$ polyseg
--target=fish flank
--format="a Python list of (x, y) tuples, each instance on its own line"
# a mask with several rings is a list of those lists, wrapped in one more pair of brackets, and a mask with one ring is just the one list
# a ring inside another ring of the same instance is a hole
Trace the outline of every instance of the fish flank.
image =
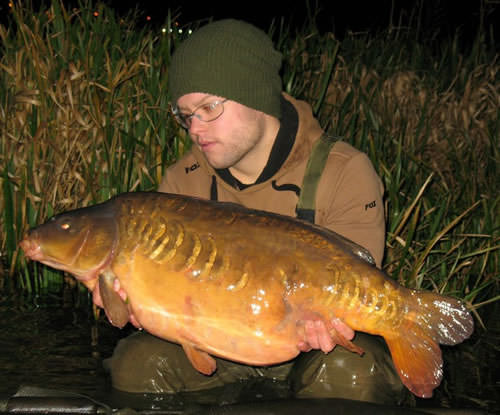
[(362, 297), (362, 302), (363, 306), (369, 309), (372, 309), (376, 300), (377, 296), (376, 290), (373, 288), (367, 287), (369, 288), (365, 288), (365, 296)]
[(152, 259), (156, 258), (163, 248), (161, 247), (164, 243), (165, 238), (169, 238), (166, 233), (167, 227), (163, 218), (159, 218), (158, 222), (158, 229), (150, 239), (149, 248), (151, 252), (150, 257)]
[(236, 292), (244, 288), (246, 285), (248, 281), (248, 272), (244, 272), (236, 284), (231, 284), (227, 286), (227, 290), (229, 291)]
[(279, 268), (278, 272), (279, 272), (281, 280), (282, 285), (286, 288), (288, 285), (288, 276), (286, 272), (281, 268)]
[(172, 260), (176, 255), (179, 248), (184, 242), (185, 231), (183, 226), (179, 223), (172, 221), (169, 223), (167, 223), (167, 234), (169, 229), (173, 235), (171, 236), (175, 236), (175, 242), (173, 242), (173, 246), (168, 249), (166, 249), (168, 242), (173, 240), (173, 237), (168, 237), (166, 242), (163, 248), (163, 256), (158, 259), (158, 263), (162, 264), (166, 263)]
[(209, 252), (209, 256), (205, 264), (204, 269), (202, 272), (202, 277), (206, 277), (209, 276), (214, 265), (217, 255), (217, 248), (214, 239), (210, 236), (207, 238), (208, 242), (209, 247), (210, 245)]
[[(165, 234), (166, 228), (164, 225), (163, 230), (163, 231), (158, 238), (157, 237), (153, 243), (154, 245), (158, 241), (160, 242), (159, 243), (157, 247), (152, 251), (150, 255), (150, 259), (155, 259), (161, 254), (162, 254), (165, 248), (170, 240), (168, 233)], [(164, 234), (164, 236), (160, 241), (161, 236), (163, 236)]]
[(342, 284), (342, 288), (339, 300), (342, 308), (347, 310), (349, 307), (351, 293), (350, 295), (350, 285), (347, 281), (343, 281)]
[(218, 252), (218, 255), (215, 256), (214, 264), (213, 264), (210, 275), (208, 276), (210, 280), (215, 281), (219, 279), (219, 278), (227, 273), (230, 267), (230, 259), (228, 256)]
[(192, 250), (190, 255), (187, 259), (185, 263), (185, 270), (187, 270), (191, 268), (196, 261), (200, 253), (201, 249), (201, 241), (199, 237), (196, 233), (192, 233), (190, 236), (193, 241), (193, 245)]
[(233, 213), (228, 217), (224, 218), (224, 222), (226, 225), (230, 225), (234, 223), (236, 221), (237, 217), (238, 216), (234, 213)]
[(339, 280), (340, 272), (339, 267), (334, 263), (330, 263), (326, 268), (331, 274), (331, 281), (333, 282), (326, 287), (326, 291), (328, 294), (325, 303), (326, 306), (337, 305), (339, 301), (339, 294), (341, 294), (339, 287), (341, 287), (340, 278)]
[(146, 248), (150, 245), (151, 240), (151, 236), (153, 232), (153, 228), (148, 221), (142, 228), (142, 232), (140, 237), (141, 243), (142, 246)]
[(350, 310), (354, 308), (359, 302), (359, 296), (360, 292), (359, 283), (359, 278), (354, 278), (353, 277), (355, 286), (354, 287), (354, 291), (352, 296), (347, 306)]
[(249, 279), (249, 275), (251, 275), (251, 267), (249, 263), (245, 261), (243, 268), (242, 273), (240, 277), (237, 281), (238, 282), (230, 284), (225, 288), (229, 291), (236, 292), (242, 290), (247, 284)]

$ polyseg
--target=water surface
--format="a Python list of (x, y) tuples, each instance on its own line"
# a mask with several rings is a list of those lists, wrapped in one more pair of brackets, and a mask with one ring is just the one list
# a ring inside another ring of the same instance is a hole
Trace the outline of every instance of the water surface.
[(15, 304), (5, 301), (0, 302), (0, 368), (2, 376), (0, 382), (0, 397), (10, 396), (22, 385), (29, 385), (99, 396), (108, 391), (110, 387), (110, 381), (103, 367), (102, 359), (110, 356), (115, 345), (122, 333), (102, 319), (95, 320), (91, 308), (86, 306), (76, 307), (62, 305), (59, 300), (45, 301), (43, 305), (31, 304)]

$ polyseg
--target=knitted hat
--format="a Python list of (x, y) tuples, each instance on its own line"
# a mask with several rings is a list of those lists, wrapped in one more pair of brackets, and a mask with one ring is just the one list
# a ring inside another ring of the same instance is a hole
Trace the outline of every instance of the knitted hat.
[(168, 86), (172, 104), (182, 96), (189, 93), (199, 92), (221, 96), (280, 119), (280, 99), (282, 88), (281, 78), (279, 74), (282, 56), (273, 46), (271, 39), (263, 31), (248, 23), (232, 19), (225, 19), (208, 24), (197, 30), (180, 45), (173, 54), (168, 73)]

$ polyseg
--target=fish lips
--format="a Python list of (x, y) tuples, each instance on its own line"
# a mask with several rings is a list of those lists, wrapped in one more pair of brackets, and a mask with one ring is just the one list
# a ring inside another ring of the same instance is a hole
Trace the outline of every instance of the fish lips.
[(42, 262), (45, 258), (40, 245), (36, 240), (37, 239), (27, 234), (19, 244), (25, 255), (27, 257), (32, 260)]

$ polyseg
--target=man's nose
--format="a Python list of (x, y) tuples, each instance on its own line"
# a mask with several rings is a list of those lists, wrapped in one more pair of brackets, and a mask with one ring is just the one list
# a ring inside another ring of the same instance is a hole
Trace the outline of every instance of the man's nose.
[(200, 120), (195, 116), (194, 116), (190, 119), (191, 123), (188, 130), (190, 135), (195, 136), (199, 135), (202, 132), (206, 129), (206, 125), (207, 123)]

